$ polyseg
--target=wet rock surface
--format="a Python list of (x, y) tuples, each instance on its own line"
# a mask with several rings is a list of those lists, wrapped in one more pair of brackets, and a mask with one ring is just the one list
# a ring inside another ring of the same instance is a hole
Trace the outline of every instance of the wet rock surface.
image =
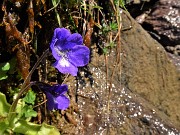
[(162, 134), (173, 134), (177, 135), (180, 134), (180, 129), (178, 129), (180, 121), (180, 104), (179, 106), (180, 98), (180, 89), (178, 77), (178, 72), (175, 66), (170, 60), (162, 46), (157, 42), (138, 24), (127, 14), (123, 14), (123, 28), (126, 28), (132, 25), (132, 29), (127, 29), (121, 32), (121, 47), (120, 51), (113, 49), (110, 54), (105, 57), (104, 55), (99, 55), (97, 48), (93, 47), (92, 60), (87, 69), (79, 73), (82, 75), (76, 80), (72, 77), (70, 77), (64, 82), (70, 85), (70, 90), (69, 94), (71, 98), (71, 108), (77, 103), (78, 109), (74, 112), (69, 112), (71, 116), (70, 115), (72, 125), (63, 126), (63, 134), (81, 134), (90, 135), (94, 134), (111, 135), (145, 135), (153, 134), (157, 135)]
[[(179, 45), (180, 43), (180, 1), (178, 0), (160, 0), (156, 2), (154, 7), (152, 7), (150, 12), (147, 16), (143, 25), (148, 29), (151, 30), (152, 28), (153, 35), (159, 42), (165, 46), (172, 46)], [(147, 28), (148, 27), (150, 28)]]

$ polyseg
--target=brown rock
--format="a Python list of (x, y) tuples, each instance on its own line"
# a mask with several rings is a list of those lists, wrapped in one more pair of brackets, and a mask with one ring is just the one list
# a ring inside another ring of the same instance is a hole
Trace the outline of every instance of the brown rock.
[[(73, 77), (68, 77), (65, 83), (69, 85), (70, 93), (73, 93), (76, 98), (79, 109), (78, 114), (74, 116), (78, 124), (74, 132), (76, 134), (93, 135), (91, 134), (114, 135), (147, 135), (154, 134), (152, 135), (165, 134), (180, 134), (180, 129), (177, 128), (180, 126), (180, 87), (178, 77), (178, 72), (174, 64), (169, 59), (163, 47), (157, 42), (138, 24), (127, 14), (122, 14), (123, 22), (123, 31), (121, 33), (121, 54), (117, 54), (118, 51), (115, 48), (111, 50), (111, 53), (106, 55), (99, 55), (96, 46), (92, 50), (92, 59), (88, 69), (84, 70), (84, 72), (80, 72), (81, 76), (76, 83)], [(73, 129), (72, 124), (71, 127), (63, 127), (63, 129), (70, 132), (69, 129)], [(130, 25), (132, 25), (132, 29), (127, 29)], [(92, 87), (90, 80), (94, 81)], [(119, 56), (121, 56), (120, 61), (117, 61)], [(88, 75), (88, 72), (93, 73)]]
[[(121, 75), (124, 79), (123, 81), (129, 89), (138, 93), (153, 104), (160, 110), (167, 114), (174, 122), (180, 123), (180, 104), (179, 106), (180, 98), (180, 84), (178, 72), (176, 68), (173, 64), (169, 59), (163, 47), (157, 42), (150, 37), (148, 33), (143, 30), (136, 22), (132, 29), (128, 31), (122, 32), (122, 48), (124, 53), (124, 57), (122, 57), (122, 75)], [(123, 24), (130, 25), (130, 23), (127, 23), (127, 18), (123, 16), (124, 20)]]

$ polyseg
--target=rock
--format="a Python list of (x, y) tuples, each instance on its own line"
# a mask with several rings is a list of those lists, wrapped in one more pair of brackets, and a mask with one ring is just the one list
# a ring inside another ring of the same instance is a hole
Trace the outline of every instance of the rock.
[[(174, 54), (168, 53), (168, 55), (171, 60), (174, 64), (179, 72), (180, 72), (180, 56)], [(180, 78), (180, 77), (179, 76), (179, 78)]]
[[(73, 125), (68, 125), (63, 127), (64, 133), (70, 133), (92, 135), (92, 134), (113, 135), (122, 135), (165, 134), (180, 134), (180, 129), (177, 128), (180, 127), (180, 89), (178, 77), (178, 71), (167, 55), (163, 47), (157, 42), (138, 24), (127, 13), (122, 15), (123, 21), (123, 25), (121, 35), (121, 47), (119, 46), (118, 50), (112, 49), (110, 54), (105, 57), (104, 55), (99, 55), (96, 46), (92, 50), (92, 60), (88, 67), (81, 71), (77, 81), (72, 77), (68, 77), (64, 83), (68, 84), (70, 87), (71, 105), (77, 102), (79, 109), (74, 116), (78, 125), (75, 129)], [(128, 27), (132, 24), (132, 28)]]
[(172, 46), (179, 45), (180, 43), (180, 1), (178, 0), (159, 0), (151, 10), (151, 13), (147, 16), (145, 21), (144, 23), (145, 27), (153, 28), (153, 30), (152, 31), (160, 37), (162, 38), (156, 40), (160, 41), (159, 42), (165, 46)]
[(180, 45), (177, 45), (173, 47), (171, 46), (166, 46), (166, 50), (171, 53), (178, 56), (179, 54), (180, 56)]
[[(152, 39), (148, 33), (143, 30), (140, 26), (131, 19), (134, 25), (131, 30), (122, 32), (122, 48), (124, 55), (122, 58), (122, 76), (124, 84), (131, 90), (138, 93), (154, 105), (160, 110), (164, 112), (172, 120), (177, 123), (180, 128), (180, 111), (179, 113), (180, 107), (179, 103), (180, 101), (180, 88), (179, 73), (174, 64), (172, 63), (163, 47), (159, 43)], [(127, 21), (130, 20), (123, 15), (125, 27), (132, 24), (129, 22), (128, 24)]]

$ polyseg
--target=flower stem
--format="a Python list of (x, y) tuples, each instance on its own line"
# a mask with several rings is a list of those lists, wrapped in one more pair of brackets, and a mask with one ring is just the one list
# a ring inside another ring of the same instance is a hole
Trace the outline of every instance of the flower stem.
[(11, 127), (12, 123), (13, 125), (14, 119), (16, 115), (15, 111), (17, 106), (18, 101), (24, 92), (28, 90), (31, 86), (35, 84), (34, 82), (29, 83), (31, 79), (31, 77), (33, 73), (43, 59), (48, 55), (49, 51), (49, 49), (47, 49), (41, 56), (37, 61), (33, 67), (24, 81), (20, 91), (17, 96), (13, 103), (12, 104), (9, 111), (8, 120), (10, 124)]

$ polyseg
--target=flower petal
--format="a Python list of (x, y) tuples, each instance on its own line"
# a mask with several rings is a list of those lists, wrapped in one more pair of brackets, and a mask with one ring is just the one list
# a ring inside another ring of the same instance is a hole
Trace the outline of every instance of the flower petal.
[(64, 28), (56, 28), (54, 34), (56, 31), (56, 35), (55, 33), (57, 39), (61, 41), (66, 40), (71, 34), (69, 30)]
[(60, 52), (56, 46), (52, 46), (51, 48), (53, 57), (57, 60), (61, 59), (61, 57)]
[(51, 93), (52, 89), (51, 88), (52, 86), (48, 84), (40, 82), (37, 82), (38, 87), (45, 92), (47, 92)]
[(70, 103), (69, 99), (64, 95), (61, 95), (59, 96), (55, 99), (57, 103), (56, 105), (56, 109), (60, 109), (63, 110), (67, 109)]
[(59, 96), (59, 95), (64, 94), (68, 91), (68, 86), (65, 84), (61, 84), (63, 85), (56, 84), (58, 85), (53, 85), (53, 90), (55, 93), (55, 94)]
[(64, 51), (62, 50), (68, 50), (72, 48), (77, 45), (82, 45), (83, 43), (83, 39), (81, 35), (77, 33), (73, 33), (75, 34), (70, 35), (65, 39), (61, 40), (63, 39), (58, 39), (58, 42), (57, 40), (55, 47), (56, 45), (59, 49), (60, 50)]
[(50, 111), (54, 109), (56, 105), (55, 102), (54, 96), (49, 93), (50, 92), (45, 92), (47, 100), (47, 107), (49, 111), (50, 109)]
[(67, 40), (69, 42), (74, 43), (78, 45), (82, 45), (83, 43), (83, 39), (81, 35), (77, 33), (74, 33), (70, 35)]
[(53, 65), (53, 66), (59, 70), (59, 72), (63, 73), (64, 74), (69, 73), (73, 76), (77, 76), (78, 68), (72, 64), (67, 60), (63, 58), (61, 59), (60, 60), (55, 62)]
[(68, 54), (69, 61), (74, 65), (78, 67), (80, 66), (84, 66), (88, 64), (89, 63), (89, 59), (90, 51), (88, 47), (81, 45), (76, 45), (78, 46), (74, 46), (70, 52)]
[(60, 29), (61, 28), (57, 28), (54, 30), (54, 34), (50, 44), (51, 50), (53, 48), (55, 44), (58, 39), (57, 38), (57, 34)]
[(66, 41), (66, 40), (70, 35), (71, 37), (71, 35), (70, 31), (64, 28), (57, 28), (54, 30), (54, 34), (52, 40), (50, 44), (51, 49), (55, 46), (59, 45), (57, 43), (57, 41), (62, 43), (62, 42)]
[(81, 35), (77, 33), (75, 33), (71, 35), (67, 38), (68, 46), (70, 46), (70, 48), (74, 47), (76, 45), (82, 45), (83, 43), (83, 39)]
[[(50, 42), (50, 46), (52, 53), (53, 57), (57, 60), (61, 59), (60, 58), (60, 56), (58, 52), (59, 52), (59, 48), (61, 48), (58, 46), (62, 46), (58, 44), (59, 40), (60, 40), (62, 44), (66, 38), (71, 35), (70, 31), (69, 31), (64, 28), (57, 28), (54, 30), (54, 33), (51, 43)], [(62, 34), (64, 31), (64, 35)]]
[(64, 48), (69, 48), (65, 46), (69, 46), (67, 45), (67, 41), (66, 41), (69, 36), (71, 36), (71, 35), (70, 31), (64, 28), (57, 28), (54, 30), (54, 34), (52, 40), (50, 44), (50, 49), (51, 47), (52, 53), (53, 55), (56, 60), (59, 60), (59, 56), (58, 51), (64, 50), (63, 49), (62, 47), (64, 46)]
[(50, 44), (50, 49), (51, 47), (52, 54), (57, 61), (59, 58), (59, 53), (58, 55), (56, 48), (57, 50), (57, 46), (55, 49), (55, 45), (58, 39), (56, 37), (56, 32), (54, 32), (54, 35)]

